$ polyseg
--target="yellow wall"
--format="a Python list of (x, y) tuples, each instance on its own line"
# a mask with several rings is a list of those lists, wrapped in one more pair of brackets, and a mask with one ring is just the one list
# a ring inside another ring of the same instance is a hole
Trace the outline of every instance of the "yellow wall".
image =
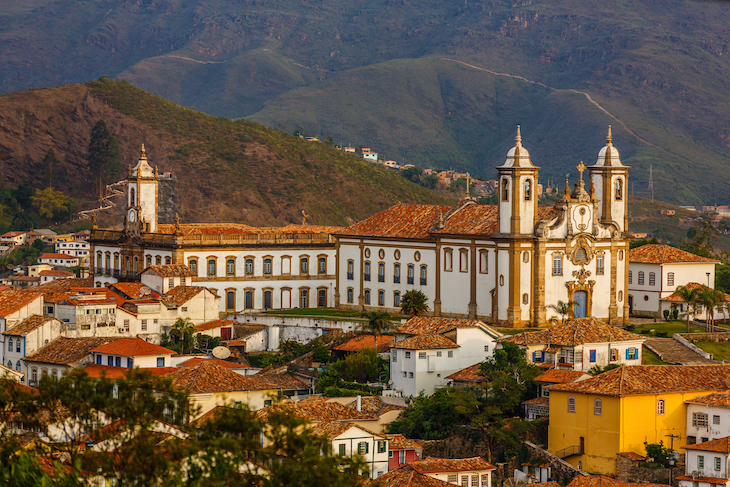
[[(550, 419), (548, 443), (548, 449), (552, 454), (567, 447), (580, 444), (580, 436), (585, 439), (585, 454), (572, 456), (564, 459), (575, 466), (581, 461), (584, 470), (590, 473), (616, 474), (616, 454), (620, 452), (633, 452), (644, 454), (644, 442), (653, 443), (664, 441), (664, 445), (671, 446), (671, 440), (667, 435), (679, 435), (680, 439), (674, 438), (675, 450), (686, 443), (686, 408), (685, 401), (718, 391), (708, 391), (615, 397), (590, 394), (579, 394), (560, 391), (550, 391)], [(568, 396), (576, 397), (576, 412), (568, 412)], [(600, 416), (594, 414), (594, 399), (602, 400), (602, 412)], [(657, 414), (657, 401), (661, 399), (665, 400), (665, 414)]]

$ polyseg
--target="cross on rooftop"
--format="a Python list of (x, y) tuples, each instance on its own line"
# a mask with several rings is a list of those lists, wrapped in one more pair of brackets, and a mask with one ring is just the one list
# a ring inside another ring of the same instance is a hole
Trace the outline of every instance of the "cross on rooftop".
[(587, 169), (588, 168), (584, 165), (583, 161), (580, 161), (579, 165), (575, 167), (579, 170), (580, 174), (580, 179), (582, 182), (583, 178), (583, 171)]

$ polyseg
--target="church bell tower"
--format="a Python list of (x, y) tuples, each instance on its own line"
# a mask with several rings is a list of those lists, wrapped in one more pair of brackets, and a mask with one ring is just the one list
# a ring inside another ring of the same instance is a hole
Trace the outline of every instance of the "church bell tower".
[(627, 231), (628, 225), (628, 202), (627, 185), (629, 167), (622, 164), (618, 150), (612, 144), (611, 126), (609, 126), (605, 145), (600, 151), (595, 165), (589, 167), (591, 181), (595, 190), (596, 198), (601, 201), (598, 210), (598, 216), (601, 223), (605, 225), (613, 224), (622, 233)]
[(140, 156), (136, 165), (128, 171), (126, 195), (127, 202), (124, 227), (126, 232), (136, 234), (143, 232), (148, 233), (153, 233), (157, 231), (158, 182), (159, 180), (157, 167), (153, 168), (148, 164), (145, 147), (143, 143)]
[(499, 209), (499, 233), (515, 235), (532, 235), (536, 224), (537, 206), (537, 186), (539, 167), (534, 166), (531, 160), (529, 152), (521, 144), (521, 136), (520, 127), (518, 125), (515, 140), (515, 146), (508, 151), (504, 164), (497, 167), (499, 178), (499, 197), (498, 201)]

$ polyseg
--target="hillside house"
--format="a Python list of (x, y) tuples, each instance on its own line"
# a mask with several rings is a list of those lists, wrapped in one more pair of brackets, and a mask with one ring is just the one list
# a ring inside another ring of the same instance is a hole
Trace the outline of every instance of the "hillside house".
[(226, 341), (234, 338), (233, 331), (235, 325), (239, 324), (239, 322), (232, 320), (221, 320), (219, 319), (199, 324), (194, 327), (196, 333), (204, 334), (213, 337), (219, 337)]
[(724, 437), (730, 436), (730, 391), (722, 392), (701, 396), (685, 402), (687, 409), (686, 423), (687, 435), (687, 443), (690, 444), (709, 441)]
[(448, 376), (468, 366), (482, 362), (493, 355), (497, 339), (503, 335), (479, 320), (454, 319), (423, 317), (414, 317), (401, 326), (396, 334), (395, 342), (391, 348), (391, 373), (392, 389), (404, 396), (416, 396), (422, 391), (428, 395), (434, 394), (435, 390), (448, 385)]
[(333, 453), (344, 456), (362, 455), (367, 465), (371, 478), (377, 478), (388, 472), (389, 461), (388, 438), (381, 434), (375, 433), (361, 426), (348, 422), (332, 421), (326, 422), (315, 423), (310, 429), (313, 434), (327, 438), (331, 443)]
[(0, 242), (8, 244), (11, 246), (19, 246), (25, 244), (26, 232), (18, 231), (10, 231), (0, 236)]
[(593, 318), (580, 318), (549, 328), (533, 332), (527, 332), (505, 337), (499, 340), (500, 343), (511, 342), (526, 350), (528, 361), (541, 366), (586, 372), (596, 366), (604, 367), (609, 364), (626, 365), (641, 365), (644, 339), (642, 335), (631, 333)]
[(8, 289), (0, 292), (0, 363), (8, 363), (4, 359), (4, 355), (7, 348), (6, 337), (2, 334), (33, 315), (43, 315), (43, 294), (30, 291), (17, 291)]
[(69, 271), (49, 269), (50, 270), (42, 270), (37, 274), (40, 279), (40, 284), (44, 284), (52, 281), (56, 279), (60, 279), (71, 278), (75, 277), (74, 273)]
[(7, 343), (4, 360), (8, 368), (13, 368), (17, 371), (26, 374), (27, 372), (25, 364), (23, 362), (23, 358), (36, 352), (60, 336), (61, 322), (55, 318), (39, 315), (33, 315), (16, 325), (2, 333)]
[(730, 486), (730, 471), (729, 467), (730, 449), (730, 436), (711, 440), (700, 443), (685, 445), (685, 475), (677, 477), (680, 487), (707, 487)]
[(557, 384), (563, 384), (588, 379), (591, 375), (580, 371), (553, 369), (548, 369), (536, 377), (535, 381), (538, 385), (538, 396), (534, 398), (522, 402), (524, 417), (531, 420), (549, 416), (549, 391), (546, 387)]
[(415, 440), (409, 439), (402, 435), (397, 434), (385, 435), (389, 441), (389, 450), (388, 471), (394, 470), (404, 465), (421, 459), (422, 455), (422, 446)]
[(66, 254), (58, 253), (44, 253), (39, 257), (38, 261), (43, 264), (47, 264), (55, 266), (66, 267), (74, 267), (80, 265), (81, 257), (74, 257)]
[(493, 485), (492, 480), (496, 467), (480, 457), (453, 459), (448, 459), (429, 457), (423, 460), (420, 460), (409, 463), (408, 466), (422, 475), (454, 485), (468, 485), (474, 487), (490, 487)]
[(36, 352), (27, 356), (22, 359), (28, 371), (27, 378), (27, 385), (36, 386), (40, 375), (48, 374), (52, 377), (59, 377), (66, 374), (69, 370), (86, 366), (92, 362), (91, 350), (96, 347), (116, 340), (116, 338), (107, 337), (89, 338), (71, 338), (59, 337)]
[(81, 258), (88, 257), (90, 249), (89, 241), (83, 240), (71, 240), (73, 241), (59, 242), (55, 243), (55, 252), (58, 254), (64, 254), (69, 256)]
[(169, 264), (167, 265), (152, 265), (148, 267), (141, 272), (141, 283), (163, 295), (177, 286), (192, 286), (192, 279), (195, 275), (185, 264)]
[(101, 345), (90, 350), (93, 356), (93, 364), (129, 368), (137, 367), (144, 368), (166, 367), (171, 365), (171, 358), (176, 352), (148, 342), (139, 338), (121, 338), (112, 342)]

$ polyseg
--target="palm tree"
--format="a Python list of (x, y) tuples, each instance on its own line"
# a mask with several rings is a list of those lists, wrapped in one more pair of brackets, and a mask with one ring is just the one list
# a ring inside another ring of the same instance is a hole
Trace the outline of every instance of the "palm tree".
[(679, 298), (686, 303), (687, 307), (686, 314), (687, 318), (687, 334), (690, 330), (690, 315), (695, 314), (696, 307), (698, 303), (699, 299), (699, 288), (691, 288), (687, 286), (678, 286), (675, 291)]
[(702, 304), (707, 310), (707, 316), (708, 332), (709, 330), (709, 325), (714, 324), (714, 314), (716, 309), (724, 311), (726, 304), (725, 294), (721, 291), (703, 285), (698, 291), (698, 302)]
[(560, 300), (554, 305), (548, 305), (548, 308), (552, 309), (561, 316), (561, 324), (564, 324), (565, 316), (569, 316), (572, 313), (575, 302), (573, 301), (564, 301)]
[(428, 299), (422, 291), (418, 290), (411, 290), (406, 292), (405, 292), (401, 298), (401, 309), (402, 313), (412, 316), (418, 316), (428, 311), (429, 308), (427, 303)]
[(360, 325), (359, 329), (366, 333), (375, 335), (376, 339), (376, 350), (378, 349), (380, 336), (393, 331), (398, 327), (389, 320), (390, 316), (388, 313), (373, 311), (375, 312), (363, 313), (362, 316), (368, 318), (368, 322)]

